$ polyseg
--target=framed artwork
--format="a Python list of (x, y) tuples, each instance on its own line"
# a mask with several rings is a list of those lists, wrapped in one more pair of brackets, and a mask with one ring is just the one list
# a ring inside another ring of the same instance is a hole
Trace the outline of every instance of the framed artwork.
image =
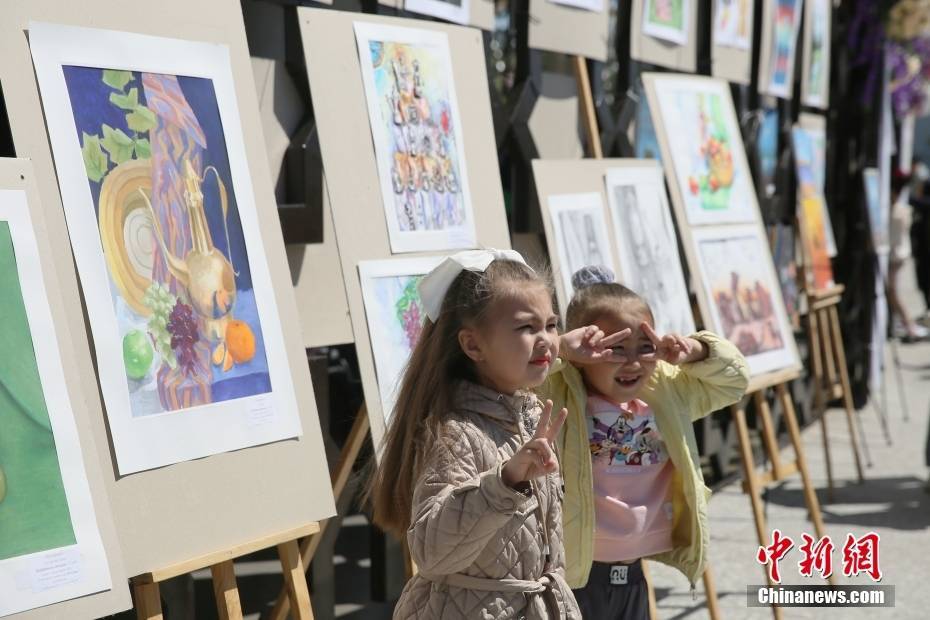
[(826, 119), (818, 115), (800, 114), (799, 125), (806, 133), (810, 143), (811, 157), (810, 167), (814, 182), (823, 199), (826, 242), (829, 256), (835, 257), (837, 253), (836, 243), (828, 208), (826, 201), (826, 150), (827, 146), (826, 133)]
[(779, 115), (778, 108), (763, 108), (756, 143), (756, 147), (759, 164), (759, 174), (761, 190), (766, 198), (771, 198), (776, 193), (776, 179), (779, 155)]
[(434, 17), (459, 24), (468, 25), (470, 21), (471, 0), (404, 0), (402, 9), (412, 12)]
[(120, 473), (126, 474), (301, 435), (302, 430), (256, 208), (227, 47), (111, 31), (35, 23), (30, 27), (30, 44), (37, 75), (70, 236), (90, 320), (100, 382)]
[(764, 93), (783, 98), (790, 98), (792, 94), (795, 58), (803, 0), (766, 0), (766, 5), (770, 12), (768, 18), (764, 23), (767, 30), (764, 40), (767, 47), (763, 50), (761, 58), (767, 60), (767, 63), (759, 73), (765, 78), (760, 80), (760, 90)]
[(54, 322), (25, 190), (0, 189), (0, 430), (0, 597), (0, 617), (112, 589), (112, 580), (97, 520), (70, 398), (65, 386), (65, 375)]
[(644, 34), (679, 45), (685, 45), (688, 41), (688, 22), (690, 10), (690, 0), (644, 0), (644, 5), (642, 30)]
[(661, 333), (692, 334), (695, 330), (695, 323), (679, 254), (677, 237), (666, 195), (662, 169), (657, 165), (652, 167), (610, 168), (606, 175), (606, 191), (619, 254), (619, 281), (643, 296), (652, 308), (657, 330)]
[(477, 242), (470, 196), (462, 130), (447, 34), (440, 32), (372, 23), (355, 22), (354, 26), (392, 253), (476, 247)]
[(386, 426), (390, 421), (403, 373), (426, 319), (426, 312), (421, 303), (417, 286), (420, 280), (442, 261), (444, 257), (419, 257), (361, 261), (358, 267), (365, 309), (365, 314), (370, 336), (379, 392)]
[(831, 28), (832, 11), (831, 0), (807, 0), (805, 6), (804, 51), (804, 60), (802, 80), (802, 101), (805, 105), (824, 109), (828, 107), (829, 97)]
[(616, 272), (611, 248), (607, 232), (607, 223), (601, 194), (597, 192), (587, 193), (550, 195), (547, 201), (550, 220), (555, 239), (558, 263), (554, 266), (560, 286), (560, 304), (564, 311), (574, 292), (571, 281), (573, 274), (583, 267), (594, 265), (605, 266)]
[(774, 269), (770, 247), (759, 224), (734, 226), (706, 227), (692, 230), (700, 281), (709, 311), (705, 318), (715, 331), (734, 343), (746, 357), (753, 376), (800, 365), (793, 334), (781, 294), (779, 281)]
[(870, 225), (873, 247), (877, 253), (888, 252), (890, 248), (890, 217), (889, 210), (882, 204), (881, 179), (878, 168), (871, 167), (863, 169), (863, 179), (865, 203)]
[(800, 318), (798, 276), (796, 258), (795, 231), (792, 226), (777, 224), (769, 228), (769, 238), (773, 259), (786, 309), (793, 328), (798, 331), (801, 327)]
[(814, 170), (815, 156), (813, 142), (809, 134), (802, 127), (794, 126), (792, 133), (798, 187), (797, 191), (800, 208), (801, 236), (804, 249), (805, 261), (811, 271), (807, 275), (815, 289), (822, 290), (833, 286), (833, 279), (827, 230), (830, 226), (829, 214)]
[(687, 221), (691, 225), (753, 222), (759, 218), (753, 179), (750, 172), (728, 85), (723, 80), (671, 74), (647, 74), (644, 79), (654, 122), (663, 128), (659, 135), (669, 184), (676, 186)]
[(751, 50), (752, 46), (754, 4), (753, 0), (715, 0), (713, 5), (714, 9), (713, 18), (713, 36), (715, 45), (743, 50)]

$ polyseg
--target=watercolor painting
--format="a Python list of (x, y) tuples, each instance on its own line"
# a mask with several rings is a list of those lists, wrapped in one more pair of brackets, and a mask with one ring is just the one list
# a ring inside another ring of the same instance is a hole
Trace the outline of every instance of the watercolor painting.
[(193, 407), (270, 392), (271, 384), (247, 255), (213, 83), (210, 79), (66, 65), (63, 70), (89, 184), (95, 207), (122, 347), (126, 383), (133, 417), (180, 411)]
[(360, 262), (358, 267), (379, 392), (385, 424), (389, 422), (405, 367), (421, 333), (427, 313), (422, 305), (417, 286), (420, 280), (443, 259), (428, 256), (428, 258), (391, 259)]
[(468, 187), (462, 127), (454, 83), (448, 39), (445, 33), (373, 24), (355, 23), (355, 31), (392, 251), (405, 252), (475, 247), (476, 241), (473, 212)]
[(678, 243), (670, 207), (667, 200), (662, 170), (657, 167), (612, 168), (607, 171), (606, 180), (608, 200), (618, 248), (620, 266), (617, 280), (646, 298), (653, 311), (657, 330), (661, 333), (692, 334), (696, 329), (678, 248)]
[(790, 97), (793, 85), (792, 81), (802, 4), (802, 0), (773, 0), (773, 7), (774, 11), (773, 22), (767, 27), (771, 28), (767, 92), (774, 96), (785, 98)]
[(688, 41), (688, 35), (690, 0), (643, 0), (644, 4), (643, 11), (643, 24), (642, 29), (644, 34), (679, 45), (685, 45)]
[(827, 210), (814, 168), (816, 159), (813, 142), (808, 132), (797, 126), (792, 129), (792, 133), (798, 188), (798, 198), (801, 208), (801, 236), (807, 263), (809, 264), (811, 273), (807, 274), (810, 282), (816, 290), (822, 290), (833, 286), (833, 276), (826, 230), (830, 223)]
[(802, 114), (799, 124), (807, 134), (810, 143), (811, 155), (812, 159), (810, 165), (815, 184), (821, 195), (824, 208), (823, 219), (824, 217), (827, 251), (830, 257), (835, 257), (837, 253), (837, 248), (831, 220), (826, 199), (827, 145), (825, 119), (819, 116)]
[(779, 154), (779, 113), (777, 108), (766, 108), (763, 110), (756, 143), (756, 149), (759, 162), (760, 182), (761, 188), (766, 198), (771, 198), (776, 192), (776, 178)]
[(890, 216), (887, 208), (883, 207), (880, 183), (880, 173), (877, 167), (863, 169), (863, 179), (865, 203), (870, 225), (873, 247), (877, 253), (888, 252), (890, 247), (890, 236), (889, 224)]
[(797, 264), (795, 258), (795, 232), (792, 226), (777, 224), (769, 228), (769, 239), (774, 263), (787, 313), (793, 329), (800, 330), (799, 295)]
[(470, 20), (470, 0), (404, 0), (403, 8), (408, 11), (441, 19), (464, 25), (468, 25)]
[(0, 220), (0, 344), (0, 466), (0, 560), (72, 545), (76, 542), (67, 501), (53, 432), (44, 396), (22, 293), (9, 222)]
[(52, 24), (31, 24), (30, 44), (71, 244), (90, 325), (98, 379), (120, 475), (300, 436), (303, 431), (284, 332), (294, 329), (281, 321), (272, 271), (283, 269), (275, 248), (266, 248), (267, 220), (262, 214), (275, 206), (258, 195), (246, 142), (229, 48), (201, 42)]
[(658, 106), (658, 118), (653, 118), (664, 126), (664, 134), (673, 164), (665, 169), (673, 169), (684, 204), (684, 210), (691, 225), (750, 222), (759, 217), (753, 181), (747, 164), (742, 139), (733, 109), (728, 83), (714, 79), (656, 75), (651, 77)]
[[(573, 274), (582, 267), (594, 265), (604, 266), (616, 271), (607, 233), (607, 222), (601, 195), (597, 192), (592, 193), (549, 195), (547, 202), (550, 220), (555, 239), (555, 254), (559, 261), (554, 265), (560, 285), (559, 294), (561, 304), (564, 308), (573, 294), (571, 279)], [(550, 255), (553, 248), (550, 243)]]
[(807, 0), (806, 18), (809, 22), (805, 28), (805, 44), (804, 103), (811, 106), (820, 107), (825, 107), (828, 99), (831, 25), (832, 9), (829, 0)]
[(714, 25), (714, 41), (716, 45), (750, 51), (752, 42), (753, 16), (754, 4), (753, 0), (715, 0), (713, 21)]
[(709, 304), (713, 329), (735, 344), (747, 358), (752, 374), (756, 375), (796, 365), (798, 360), (791, 329), (775, 272), (768, 242), (757, 225), (696, 229), (694, 234), (704, 290)]

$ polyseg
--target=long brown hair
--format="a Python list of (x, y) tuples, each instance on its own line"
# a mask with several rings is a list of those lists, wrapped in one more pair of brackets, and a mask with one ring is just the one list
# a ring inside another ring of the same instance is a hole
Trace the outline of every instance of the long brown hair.
[(552, 295), (546, 275), (515, 261), (494, 260), (484, 273), (464, 270), (456, 277), (445, 296), (438, 319), (435, 323), (427, 319), (405, 368), (384, 442), (380, 466), (374, 467), (363, 499), (371, 505), (374, 523), (385, 531), (403, 537), (410, 525), (414, 486), (417, 474), (418, 456), (437, 438), (440, 425), (447, 413), (452, 410), (456, 384), (463, 379), (476, 381), (476, 372), (473, 363), (463, 352), (458, 340), (459, 331), (466, 326), (481, 326), (492, 300), (501, 296), (541, 284)]

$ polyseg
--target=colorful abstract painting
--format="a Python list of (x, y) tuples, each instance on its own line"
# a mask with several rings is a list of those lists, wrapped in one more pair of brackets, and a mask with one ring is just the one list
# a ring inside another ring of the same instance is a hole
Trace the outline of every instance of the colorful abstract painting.
[(590, 193), (550, 195), (547, 200), (548, 211), (555, 240), (555, 248), (550, 248), (550, 255), (554, 254), (559, 261), (554, 265), (558, 276), (560, 306), (565, 309), (574, 292), (571, 281), (573, 273), (586, 266), (604, 266), (614, 271), (615, 267), (607, 232), (607, 221), (601, 194), (597, 192)]
[(214, 89), (210, 79), (65, 65), (64, 72), (100, 230), (100, 239), (107, 262), (133, 417), (161, 413), (270, 392), (271, 385), (249, 266)]
[(801, 209), (801, 235), (806, 261), (810, 268), (807, 277), (816, 290), (822, 290), (833, 286), (833, 278), (828, 241), (827, 228), (830, 224), (826, 206), (815, 169), (816, 157), (813, 141), (807, 131), (796, 125), (792, 133), (798, 189), (798, 199)]
[(755, 221), (758, 216), (754, 185), (746, 160), (740, 131), (734, 113), (728, 85), (724, 82), (711, 79), (654, 75), (652, 81), (658, 105), (656, 123), (661, 122), (673, 166), (666, 165), (667, 170), (672, 169), (682, 197), (688, 222), (693, 225)]
[(389, 423), (406, 364), (417, 342), (426, 319), (426, 313), (420, 300), (417, 286), (422, 277), (438, 264), (441, 258), (413, 258), (360, 262), (358, 267), (379, 392), (385, 424)]
[(838, 253), (830, 215), (826, 199), (827, 150), (826, 119), (822, 116), (801, 113), (799, 124), (807, 134), (810, 144), (812, 158), (811, 163), (811, 171), (816, 185), (822, 198), (824, 209), (823, 216), (825, 224), (825, 231), (827, 250), (830, 257), (835, 257)]
[(767, 27), (771, 28), (767, 92), (772, 95), (784, 98), (791, 96), (793, 73), (802, 4), (802, 0), (772, 0), (774, 12), (773, 22)]
[(650, 36), (684, 46), (688, 41), (688, 26), (690, 6), (690, 0), (643, 0), (644, 4), (643, 15), (643, 33)]
[(257, 201), (228, 47), (204, 43), (53, 24), (34, 24), (30, 31), (30, 45), (40, 89), (70, 237), (91, 328), (98, 378), (121, 475), (300, 436), (302, 429), (285, 336), (293, 327), (282, 323), (271, 271), (276, 257), (263, 242), (269, 226), (260, 213), (269, 203)]
[(76, 540), (71, 521), (52, 429), (39, 374), (19, 278), (9, 223), (0, 220), (0, 430), (0, 544), (0, 561), (10, 558), (75, 544)]
[(685, 280), (678, 250), (678, 243), (670, 207), (668, 203), (662, 171), (659, 166), (631, 168), (612, 168), (607, 171), (606, 186), (619, 257), (618, 280), (645, 298), (652, 309), (657, 330), (661, 333), (691, 334), (696, 330), (688, 290)]
[(752, 37), (754, 0), (715, 0), (713, 21), (714, 25), (714, 41), (715, 45), (745, 50), (751, 49)]
[(457, 101), (448, 41), (445, 33), (356, 22), (355, 29), (377, 163), (392, 251), (399, 252), (475, 247), (476, 241), (464, 153), (462, 128)]
[(797, 359), (793, 336), (781, 295), (779, 282), (774, 271), (771, 250), (759, 226), (752, 225), (697, 229), (694, 234), (703, 287), (710, 309), (712, 328), (736, 345), (747, 358), (752, 374), (756, 375), (796, 365)]

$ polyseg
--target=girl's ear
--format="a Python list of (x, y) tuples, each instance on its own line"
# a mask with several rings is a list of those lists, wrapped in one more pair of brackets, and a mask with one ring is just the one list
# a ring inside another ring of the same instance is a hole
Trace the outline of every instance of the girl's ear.
[(462, 328), (458, 333), (458, 340), (463, 353), (476, 363), (484, 361), (484, 355), (480, 341), (477, 332), (472, 328)]

